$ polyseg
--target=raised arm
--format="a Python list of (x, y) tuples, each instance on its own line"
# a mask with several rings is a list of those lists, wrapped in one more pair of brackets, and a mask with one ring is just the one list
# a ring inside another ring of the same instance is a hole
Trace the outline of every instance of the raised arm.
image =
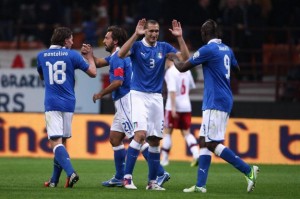
[(165, 56), (167, 56), (167, 58), (174, 62), (175, 67), (179, 70), (177, 71), (184, 72), (185, 72), (194, 67), (195, 66), (191, 64), (188, 60), (184, 61), (180, 61), (178, 57), (175, 53), (169, 53)]
[(91, 51), (90, 51), (84, 56), (85, 58), (89, 63), (89, 67), (87, 71), (86, 72), (89, 76), (95, 78), (97, 74), (96, 66), (95, 63), (92, 49)]
[(118, 56), (122, 58), (126, 57), (130, 52), (130, 50), (134, 43), (141, 35), (145, 34), (144, 25), (145, 27), (146, 19), (142, 18), (144, 19), (139, 20), (135, 31), (132, 36), (128, 39), (120, 49), (118, 52)]
[(169, 29), (173, 36), (174, 35), (177, 39), (179, 46), (180, 50), (181, 51), (177, 53), (177, 55), (181, 61), (186, 61), (189, 57), (189, 51), (185, 42), (183, 38), (182, 28), (181, 27), (181, 23), (174, 19), (172, 22), (172, 29)]
[[(104, 67), (109, 65), (109, 63), (103, 58), (98, 58), (93, 55), (94, 63), (95, 61), (96, 68), (99, 68)], [(82, 53), (83, 57), (87, 59), (86, 55), (88, 52), (92, 50), (92, 48), (90, 44), (82, 44), (81, 51), (81, 55)]]

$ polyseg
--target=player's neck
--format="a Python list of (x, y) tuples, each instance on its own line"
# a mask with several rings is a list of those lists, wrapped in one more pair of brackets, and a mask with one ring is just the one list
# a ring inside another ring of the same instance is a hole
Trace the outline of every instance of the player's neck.
[(116, 52), (120, 50), (120, 47), (118, 46), (116, 47), (112, 50), (111, 55), (112, 55)]

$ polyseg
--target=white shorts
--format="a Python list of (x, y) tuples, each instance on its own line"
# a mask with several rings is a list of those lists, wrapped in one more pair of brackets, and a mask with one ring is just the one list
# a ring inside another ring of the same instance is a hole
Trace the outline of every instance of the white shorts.
[(72, 135), (72, 127), (71, 129), (73, 114), (72, 112), (48, 111), (49, 112), (47, 112), (45, 112), (46, 128), (47, 129), (48, 139), (53, 138), (60, 138), (58, 137), (66, 138), (70, 138)]
[(134, 136), (132, 123), (131, 122), (131, 115), (130, 98), (130, 94), (128, 94), (119, 99), (114, 102), (116, 112), (115, 113), (111, 128), (111, 132), (112, 131), (122, 132), (125, 133), (128, 138), (130, 138)]
[(202, 122), (200, 130), (200, 136), (204, 136), (206, 142), (216, 141), (220, 142), (224, 140), (225, 138), (225, 134), (228, 121), (229, 117), (229, 114), (225, 112), (216, 110), (204, 110), (202, 116)]
[(164, 113), (163, 100), (162, 95), (158, 93), (146, 93), (132, 90), (131, 92), (130, 90), (131, 97), (132, 109), (131, 114), (132, 112), (132, 125), (133, 123), (134, 132), (142, 130), (143, 131), (147, 131), (147, 137), (152, 136), (162, 138), (163, 136)]

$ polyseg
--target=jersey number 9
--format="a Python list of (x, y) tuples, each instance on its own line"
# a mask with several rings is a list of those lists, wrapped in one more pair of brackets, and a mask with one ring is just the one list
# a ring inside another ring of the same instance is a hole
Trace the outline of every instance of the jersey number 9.
[(224, 58), (224, 65), (227, 71), (227, 74), (225, 74), (226, 78), (229, 79), (230, 79), (230, 59), (228, 55), (225, 55)]

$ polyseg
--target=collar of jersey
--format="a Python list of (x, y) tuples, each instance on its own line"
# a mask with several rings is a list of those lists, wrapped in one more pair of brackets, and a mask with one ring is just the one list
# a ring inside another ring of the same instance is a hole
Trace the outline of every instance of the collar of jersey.
[(119, 48), (121, 47), (117, 47), (116, 50), (110, 55), (112, 56), (121, 49)]
[(148, 41), (145, 40), (145, 36), (142, 40), (142, 43), (147, 47), (155, 47), (157, 45), (157, 41), (154, 46), (152, 46), (146, 42)]
[(215, 39), (211, 39), (208, 43), (208, 44), (212, 43), (216, 43), (219, 44), (223, 41), (221, 39), (213, 38)]
[(52, 45), (48, 48), (51, 49), (57, 49), (66, 48), (59, 45)]

